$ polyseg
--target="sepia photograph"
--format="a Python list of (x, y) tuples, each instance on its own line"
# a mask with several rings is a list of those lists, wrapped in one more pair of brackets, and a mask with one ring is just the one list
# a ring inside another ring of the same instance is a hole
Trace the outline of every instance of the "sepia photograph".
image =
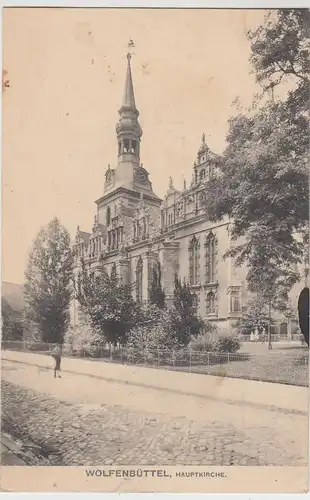
[(2, 18), (2, 252), (1, 339), (1, 491), (86, 491), (304, 492), (308, 491), (309, 333), (309, 149), (310, 11), (306, 9), (227, 9), (65, 8), (4, 8)]

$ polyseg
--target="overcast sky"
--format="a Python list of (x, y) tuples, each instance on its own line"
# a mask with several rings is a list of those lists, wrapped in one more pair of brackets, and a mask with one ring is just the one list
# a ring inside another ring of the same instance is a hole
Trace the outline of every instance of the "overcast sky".
[(96, 209), (94, 201), (103, 195), (104, 175), (108, 165), (115, 166), (117, 150), (115, 128), (122, 99), (125, 79), (127, 45), (130, 38), (135, 42), (132, 65), (136, 103), (140, 113), (140, 123), (143, 129), (141, 160), (148, 171), (156, 194), (164, 196), (170, 175), (176, 187), (182, 187), (184, 178), (191, 179), (193, 165), (203, 132), (211, 149), (219, 154), (224, 148), (228, 119), (234, 111), (230, 104), (237, 95), (244, 105), (248, 105), (257, 89), (248, 61), (250, 50), (244, 31), (257, 25), (263, 17), (265, 11), (237, 10), (66, 9), (15, 9), (4, 10), (3, 35), (3, 65), (8, 72), (11, 87), (3, 94), (3, 280), (22, 283), (29, 250), (37, 231), (56, 214), (74, 237), (78, 223), (82, 230), (90, 231)]

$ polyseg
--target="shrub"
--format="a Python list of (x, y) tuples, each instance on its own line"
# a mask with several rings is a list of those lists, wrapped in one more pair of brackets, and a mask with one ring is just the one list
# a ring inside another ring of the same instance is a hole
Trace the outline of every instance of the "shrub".
[(105, 343), (103, 336), (96, 332), (86, 320), (80, 323), (74, 328), (71, 325), (66, 333), (64, 341), (65, 345), (65, 350), (68, 350), (70, 354), (77, 355), (81, 355), (94, 356), (94, 355), (99, 347), (99, 351)]
[(190, 346), (193, 351), (206, 352), (212, 352), (214, 349), (215, 343), (213, 339), (208, 335), (203, 334), (191, 340)]
[(219, 336), (215, 343), (214, 347), (214, 351), (216, 352), (225, 353), (235, 353), (239, 351), (241, 345), (240, 342), (239, 338), (235, 335), (231, 334), (226, 334)]

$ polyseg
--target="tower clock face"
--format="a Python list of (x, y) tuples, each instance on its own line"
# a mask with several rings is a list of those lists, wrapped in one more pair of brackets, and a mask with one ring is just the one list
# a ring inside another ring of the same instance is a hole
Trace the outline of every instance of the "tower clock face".
[(137, 168), (135, 172), (135, 177), (138, 182), (145, 183), (147, 180), (147, 172), (142, 168)]

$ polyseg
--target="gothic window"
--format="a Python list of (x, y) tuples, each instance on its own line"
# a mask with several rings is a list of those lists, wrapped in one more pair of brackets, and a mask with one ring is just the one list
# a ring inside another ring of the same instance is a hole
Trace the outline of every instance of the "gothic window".
[(209, 292), (208, 293), (206, 299), (206, 311), (207, 315), (214, 314), (215, 312), (215, 294), (211, 291)]
[(129, 151), (129, 141), (130, 140), (126, 139), (124, 141), (124, 153), (128, 153)]
[(111, 210), (109, 206), (107, 207), (106, 216), (106, 220), (107, 226), (109, 226), (111, 219)]
[(143, 226), (143, 236), (147, 235), (146, 234), (146, 221), (144, 216), (142, 220)]
[(143, 262), (141, 257), (139, 257), (139, 258), (136, 269), (136, 298), (137, 302), (142, 302), (142, 289), (143, 269)]
[(199, 241), (194, 235), (189, 246), (189, 268), (190, 284), (192, 285), (196, 285), (199, 281)]
[(234, 293), (231, 297), (231, 312), (240, 312), (241, 310), (240, 298), (239, 295), (235, 294)]
[(206, 281), (207, 283), (214, 282), (215, 280), (216, 268), (216, 240), (214, 235), (211, 231), (211, 233), (209, 233), (206, 239), (205, 245), (206, 251)]
[(205, 177), (205, 170), (203, 170), (205, 169), (201, 170), (200, 175), (200, 180), (204, 179)]

